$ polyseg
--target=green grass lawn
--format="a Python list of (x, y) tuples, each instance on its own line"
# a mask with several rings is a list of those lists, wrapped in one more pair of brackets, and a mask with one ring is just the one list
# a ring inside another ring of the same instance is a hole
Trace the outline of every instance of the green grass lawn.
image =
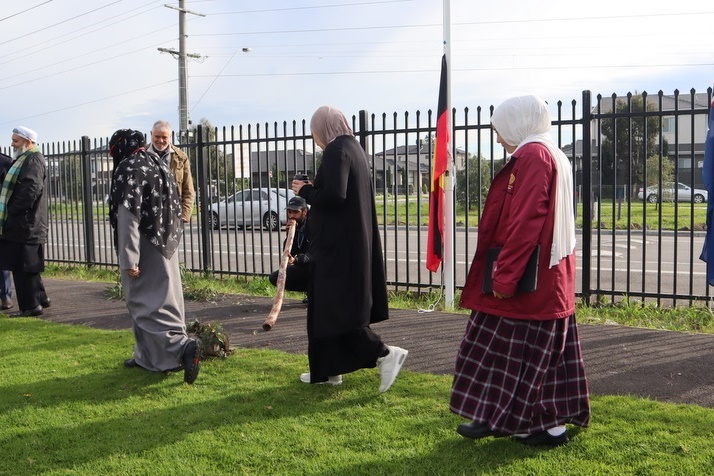
[(307, 369), (307, 356), (264, 350), (237, 349), (228, 359), (205, 361), (195, 386), (184, 385), (181, 373), (165, 374), (123, 368), (122, 361), (130, 354), (134, 339), (130, 331), (109, 331), (47, 322), (34, 318), (12, 319), (0, 316), (3, 356), (0, 367), (3, 376), (0, 386), (0, 475), (371, 475), (696, 475), (711, 474), (714, 461), (714, 410), (691, 405), (665, 404), (638, 398), (594, 396), (591, 428), (571, 430), (573, 441), (565, 447), (550, 449), (529, 448), (505, 439), (465, 440), (453, 431), (461, 419), (447, 411), (451, 377), (403, 372), (389, 393), (379, 394), (377, 370), (362, 370), (346, 376), (343, 385), (337, 387), (301, 384), (297, 376)]
[[(670, 230), (705, 230), (707, 203), (700, 204), (664, 202), (660, 204), (643, 203), (639, 200), (633, 200), (630, 205), (626, 202), (619, 204), (610, 200), (598, 202), (599, 210), (594, 209), (593, 226), (597, 227), (599, 217), (600, 227), (606, 229), (640, 229), (644, 228)], [(409, 195), (406, 200), (403, 195), (396, 198), (390, 194), (386, 198), (380, 194), (376, 200), (377, 217), (379, 224), (419, 226), (428, 225), (429, 199), (428, 195)], [(59, 219), (79, 220), (83, 218), (83, 205), (79, 202), (62, 202), (50, 204), (50, 216)], [(457, 206), (455, 221), (457, 226), (478, 226), (481, 211), (474, 207), (467, 213), (462, 206)], [(108, 220), (108, 207), (104, 202), (92, 204), (95, 220)], [(576, 226), (582, 229), (582, 204), (578, 204)], [(195, 209), (193, 214), (199, 213)]]
[[(639, 229), (646, 228), (655, 230), (660, 228), (664, 230), (705, 230), (707, 203), (700, 204), (664, 202), (660, 204), (653, 204), (635, 200), (630, 203), (624, 202), (620, 204), (611, 200), (600, 201), (593, 209), (593, 227), (597, 227), (599, 218), (600, 227), (606, 229)], [(410, 195), (407, 201), (403, 199), (395, 200), (392, 196), (378, 197), (376, 202), (377, 216), (380, 223), (416, 226), (428, 224), (429, 196)], [(467, 214), (462, 206), (457, 206), (455, 221), (457, 226), (478, 226), (480, 211), (474, 207)], [(582, 229), (582, 204), (578, 204), (576, 226)]]

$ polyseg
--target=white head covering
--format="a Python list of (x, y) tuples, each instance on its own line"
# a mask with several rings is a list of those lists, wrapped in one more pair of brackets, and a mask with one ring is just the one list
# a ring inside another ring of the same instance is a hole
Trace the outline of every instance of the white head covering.
[(545, 145), (553, 156), (557, 172), (553, 241), (549, 266), (553, 267), (563, 258), (574, 252), (576, 242), (573, 197), (572, 170), (570, 163), (565, 155), (556, 145), (549, 132), (551, 125), (550, 115), (545, 101), (535, 96), (530, 95), (511, 98), (507, 100), (495, 109), (491, 119), (491, 123), (503, 140), (510, 145), (518, 146), (512, 155), (516, 155), (519, 149), (529, 142), (537, 142)]
[(341, 111), (331, 106), (322, 106), (316, 110), (311, 119), (310, 126), (312, 134), (315, 135), (327, 145), (339, 136), (348, 135), (352, 136), (353, 132), (349, 126), (347, 120)]
[(18, 126), (12, 130), (12, 133), (17, 135), (25, 139), (33, 142), (37, 142), (37, 133), (28, 127), (22, 126)]
[(31, 141), (35, 143), (37, 142), (37, 134), (35, 131), (24, 126), (19, 126), (13, 129), (13, 133), (27, 140)]

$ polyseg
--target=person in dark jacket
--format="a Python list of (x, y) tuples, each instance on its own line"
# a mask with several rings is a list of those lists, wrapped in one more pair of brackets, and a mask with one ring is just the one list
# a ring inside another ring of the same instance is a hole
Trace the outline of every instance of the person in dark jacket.
[[(493, 111), (491, 121), (497, 140), (511, 157), (494, 178), (489, 189), (479, 226), (477, 249), (461, 296), (460, 307), (473, 310), (457, 355), (449, 410), (471, 421), (457, 426), (457, 433), (467, 438), (512, 436), (515, 441), (526, 445), (557, 446), (569, 442), (566, 424), (588, 427), (590, 415), (590, 400), (575, 316), (575, 225), (571, 166), (567, 158), (550, 137), (551, 120), (547, 104), (536, 96), (521, 96), (507, 100)], [(535, 290), (519, 290), (519, 284), (528, 268), (527, 264), (539, 246), (540, 252), (536, 267), (537, 277)], [(489, 263), (487, 256), (500, 247), (495, 260)], [(483, 284), (491, 280), (490, 289)]]
[(12, 146), (15, 159), (4, 180), (0, 192), (0, 269), (12, 270), (19, 310), (18, 316), (39, 316), (50, 303), (41, 278), (41, 273), (44, 269), (44, 245), (47, 239), (48, 227), (48, 210), (45, 184), (47, 179), (45, 161), (44, 157), (37, 147), (37, 133), (26, 127), (20, 126), (13, 129)]
[[(309, 281), (309, 272), (310, 258), (309, 254), (310, 242), (308, 219), (307, 220), (308, 208), (304, 198), (297, 196), (290, 199), (286, 207), (287, 213), (288, 221), (293, 220), (296, 229), (290, 252), (291, 257), (288, 265), (286, 269), (285, 284), (285, 289), (290, 291), (307, 292)], [(277, 283), (278, 271), (274, 271), (269, 277), (269, 280), (274, 287)]]
[[(2, 272), (2, 281), (0, 281), (0, 306), (3, 310), (7, 310), (13, 307), (13, 303), (11, 298), (12, 294), (12, 275), (10, 271), (4, 270)], [(10, 156), (0, 153), (0, 185), (1, 185), (11, 166), (13, 160)]]
[(323, 106), (316, 111), (311, 120), (311, 130), (314, 141), (324, 152), (313, 183), (292, 180), (292, 190), (310, 205), (310, 212), (312, 277), (308, 294), (307, 324), (309, 372), (301, 375), (301, 381), (307, 383), (325, 383), (336, 385), (342, 383), (342, 374), (365, 368), (379, 367), (380, 381), (379, 392), (386, 392), (395, 380), (408, 353), (406, 349), (385, 345), (377, 334), (370, 328), (370, 324), (388, 319), (387, 293), (382, 250), (377, 224), (374, 193), (366, 154), (354, 136), (343, 114), (333, 107)]

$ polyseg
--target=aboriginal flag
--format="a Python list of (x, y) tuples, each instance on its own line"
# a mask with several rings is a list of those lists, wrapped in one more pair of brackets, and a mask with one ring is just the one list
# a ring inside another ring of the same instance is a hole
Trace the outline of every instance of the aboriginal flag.
[(447, 68), (446, 55), (442, 56), (438, 106), (435, 142), (433, 152), (431, 182), (429, 204), (429, 218), (427, 244), (426, 266), (429, 271), (434, 272), (438, 271), (443, 258), (444, 224), (444, 174), (447, 169), (449, 136), (447, 102)]
[(714, 179), (714, 99), (711, 101), (708, 122), (708, 129), (705, 144), (705, 148), (703, 170), (703, 180), (708, 193), (706, 221), (706, 234), (702, 252), (700, 258), (707, 263), (706, 268), (706, 278), (708, 284), (714, 286)]

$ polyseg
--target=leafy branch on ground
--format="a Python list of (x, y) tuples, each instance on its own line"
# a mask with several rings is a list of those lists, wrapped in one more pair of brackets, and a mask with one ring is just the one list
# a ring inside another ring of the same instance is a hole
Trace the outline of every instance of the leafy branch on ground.
[(187, 328), (188, 334), (197, 338), (199, 343), (199, 355), (202, 360), (208, 357), (217, 357), (224, 358), (232, 354), (234, 350), (230, 345), (230, 340), (228, 334), (226, 334), (221, 323), (202, 323), (198, 320), (194, 320)]

